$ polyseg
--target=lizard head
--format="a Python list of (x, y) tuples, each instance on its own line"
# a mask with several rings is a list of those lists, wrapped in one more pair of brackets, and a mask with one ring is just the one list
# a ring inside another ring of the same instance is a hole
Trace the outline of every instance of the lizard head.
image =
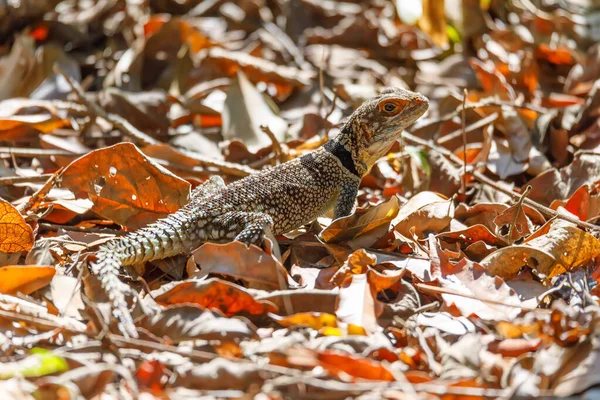
[(357, 170), (361, 176), (366, 175), (376, 161), (385, 155), (391, 146), (400, 136), (403, 130), (412, 124), (425, 113), (429, 105), (428, 98), (418, 93), (398, 88), (386, 88), (377, 96), (363, 103), (352, 115), (341, 132), (346, 133), (349, 146), (344, 146), (352, 152), (352, 157)]

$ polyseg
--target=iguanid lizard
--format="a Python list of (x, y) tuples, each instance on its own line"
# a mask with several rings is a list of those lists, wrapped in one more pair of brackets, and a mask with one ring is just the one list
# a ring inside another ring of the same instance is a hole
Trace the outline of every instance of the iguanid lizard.
[(160, 259), (190, 251), (207, 241), (239, 241), (260, 246), (267, 231), (277, 236), (309, 223), (334, 207), (334, 217), (338, 218), (349, 215), (353, 211), (360, 182), (377, 160), (386, 154), (405, 128), (415, 122), (428, 109), (428, 99), (421, 94), (397, 88), (387, 88), (379, 95), (365, 102), (353, 113), (337, 135), (319, 148), (296, 159), (251, 175), (226, 186), (221, 178), (213, 178), (194, 189), (188, 203), (178, 211), (122, 238), (116, 238), (102, 245), (97, 253), (97, 261), (91, 264), (92, 272), (98, 277), (112, 304), (113, 316), (118, 320), (118, 328), (125, 336), (138, 337), (127, 303), (127, 296), (134, 291), (117, 277), (121, 267), (147, 261)]

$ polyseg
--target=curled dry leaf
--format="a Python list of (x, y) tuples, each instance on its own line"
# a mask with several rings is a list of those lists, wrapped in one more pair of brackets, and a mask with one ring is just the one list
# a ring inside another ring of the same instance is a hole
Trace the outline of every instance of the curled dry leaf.
[(122, 143), (107, 148), (96, 150), (73, 161), (61, 174), (62, 186), (72, 191), (79, 198), (88, 198), (94, 203), (93, 210), (99, 214), (131, 229), (136, 229), (174, 212), (186, 203), (189, 193), (189, 183), (177, 177), (159, 165), (152, 162), (131, 143)]
[(505, 246), (506, 242), (494, 234), (485, 226), (481, 224), (476, 224), (461, 230), (455, 230), (450, 232), (446, 232), (436, 235), (436, 237), (448, 242), (459, 242), (467, 244), (472, 244), (481, 241), (492, 246)]
[[(365, 209), (357, 209), (352, 215), (335, 220), (326, 228), (320, 233), (320, 238), (327, 243), (337, 243), (347, 241), (369, 233), (379, 227), (390, 223), (397, 214), (400, 208), (397, 196), (394, 196), (388, 201), (371, 208)], [(379, 238), (375, 238), (375, 241)]]
[(363, 248), (352, 253), (345, 262), (343, 266), (335, 273), (331, 280), (338, 287), (343, 285), (345, 281), (353, 275), (364, 274), (367, 272), (368, 268), (374, 266), (377, 260), (375, 256), (366, 252)]
[(19, 211), (6, 201), (0, 200), (0, 252), (9, 253), (14, 253), (24, 251), (29, 251), (32, 247), (34, 243), (34, 237), (32, 229), (24, 220)]
[(180, 283), (166, 292), (155, 298), (158, 303), (165, 305), (188, 303), (196, 304), (206, 308), (219, 310), (228, 317), (242, 313), (246, 313), (252, 315), (258, 315), (270, 312), (277, 312), (277, 307), (269, 301), (262, 300), (256, 301), (251, 294), (240, 286), (224, 281), (217, 279), (210, 279), (203, 281), (189, 281)]
[(581, 266), (588, 261), (600, 254), (600, 241), (590, 234), (582, 230), (575, 225), (561, 219), (554, 219), (547, 223), (519, 246), (513, 246), (498, 250), (486, 257), (481, 263), (490, 274), (499, 276), (508, 279), (514, 278), (522, 267), (527, 265), (543, 277), (550, 278)]
[(0, 268), (0, 293), (5, 294), (15, 294), (20, 293), (28, 295), (43, 287), (47, 286), (51, 281), (55, 273), (55, 266), (41, 266), (29, 265), (27, 266), (16, 265), (12, 266), (5, 266)]

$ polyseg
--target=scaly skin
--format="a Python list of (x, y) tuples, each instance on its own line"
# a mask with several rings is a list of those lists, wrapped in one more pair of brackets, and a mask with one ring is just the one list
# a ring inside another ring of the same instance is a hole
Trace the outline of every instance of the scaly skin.
[(194, 191), (188, 204), (175, 213), (127, 236), (108, 242), (99, 249), (96, 263), (92, 263), (92, 272), (100, 277), (102, 286), (107, 292), (113, 306), (113, 313), (119, 322), (119, 329), (125, 336), (138, 337), (127, 304), (126, 295), (133, 293), (129, 286), (119, 280), (118, 273), (122, 266), (163, 258), (190, 251), (204, 242), (237, 240), (250, 244), (261, 244), (266, 233), (282, 234), (311, 222), (334, 206), (335, 219), (349, 215), (353, 210), (360, 181), (379, 158), (385, 155), (404, 129), (416, 121), (428, 109), (428, 100), (420, 94), (397, 88), (387, 88), (379, 96), (367, 101), (354, 112), (336, 137), (320, 148), (289, 162), (258, 172), (226, 186), (220, 178), (213, 178)]

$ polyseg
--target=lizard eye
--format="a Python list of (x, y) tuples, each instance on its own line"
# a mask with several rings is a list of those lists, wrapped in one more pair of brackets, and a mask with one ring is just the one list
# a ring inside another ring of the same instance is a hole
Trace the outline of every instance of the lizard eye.
[(388, 99), (379, 104), (379, 109), (384, 115), (389, 116), (394, 116), (402, 112), (407, 102), (403, 101), (399, 99)]

